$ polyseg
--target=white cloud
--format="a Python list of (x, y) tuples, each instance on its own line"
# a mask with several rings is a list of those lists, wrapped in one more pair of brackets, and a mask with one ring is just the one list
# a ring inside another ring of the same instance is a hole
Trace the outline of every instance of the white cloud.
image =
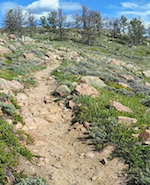
[[(35, 15), (36, 19), (38, 19), (39, 20), (41, 16), (43, 16), (47, 17), (50, 11), (53, 10), (57, 10), (58, 8), (62, 8), (64, 12), (67, 11), (73, 11), (81, 9), (81, 5), (79, 3), (70, 1), (69, 2), (58, 0), (38, 0), (36, 1), (32, 2), (34, 3), (29, 4), (25, 7), (23, 7), (27, 10), (30, 10)], [(67, 20), (71, 20), (72, 19), (71, 15), (67, 15)]]
[(81, 9), (81, 5), (78, 3), (70, 1), (71, 2), (60, 2), (60, 8), (62, 8), (64, 10), (68, 10), (72, 11)]
[(57, 10), (58, 8), (62, 8), (63, 10), (72, 11), (76, 10), (81, 9), (81, 5), (78, 3), (70, 1), (71, 2), (66, 2), (64, 1), (60, 2), (60, 0), (38, 0), (36, 1), (35, 1), (32, 3), (26, 6), (26, 9), (30, 9), (33, 12), (37, 14), (41, 14), (42, 13), (43, 15), (43, 12), (47, 12), (53, 10)]
[(34, 15), (36, 19), (36, 20), (40, 20), (40, 17), (45, 16), (43, 17), (48, 17), (49, 13), (50, 12), (45, 12), (47, 11), (39, 13), (34, 13)]
[(144, 12), (136, 11), (125, 11), (119, 13), (122, 15), (133, 15), (137, 16), (142, 17), (150, 15), (150, 10)]
[(121, 6), (120, 11), (118, 11), (118, 15), (124, 15), (130, 20), (137, 17), (138, 18), (140, 17), (146, 26), (147, 25), (148, 25), (150, 21), (150, 3), (143, 4), (145, 3), (143, 2), (136, 3), (128, 2), (123, 2), (121, 3), (122, 7)]
[(58, 9), (59, 7), (59, 0), (37, 0), (39, 1), (34, 1), (34, 2), (26, 6), (26, 9), (28, 9), (32, 11), (33, 12), (37, 13), (41, 14), (40, 13), (49, 11), (53, 9)]
[[(79, 3), (71, 1), (67, 2), (64, 0), (65, 1), (57, 0), (35, 0), (35, 1), (30, 4), (29, 4), (26, 6), (21, 6), (24, 12), (25, 11), (30, 10), (35, 16), (38, 19), (40, 19), (41, 16), (43, 16), (47, 17), (50, 11), (53, 10), (57, 10), (58, 8), (62, 8), (64, 12), (67, 11), (73, 11), (81, 9), (81, 5)], [(12, 2), (7, 1), (9, 2), (1, 3), (0, 6), (0, 12), (2, 15), (10, 9), (18, 6), (20, 5)], [(69, 15), (67, 15), (67, 19), (70, 20), (71, 20), (71, 16)]]
[(134, 9), (139, 7), (139, 5), (135, 3), (126, 2), (122, 2), (124, 3), (121, 3), (123, 8), (125, 8)]

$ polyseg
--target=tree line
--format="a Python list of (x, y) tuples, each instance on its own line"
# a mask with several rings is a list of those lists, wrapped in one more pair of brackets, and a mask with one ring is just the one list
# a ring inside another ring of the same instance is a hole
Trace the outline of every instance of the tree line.
[(24, 34), (25, 28), (29, 29), (30, 36), (32, 37), (35, 30), (41, 27), (47, 32), (54, 33), (58, 34), (60, 40), (62, 41), (68, 39), (68, 33), (71, 31), (81, 35), (81, 39), (78, 41), (91, 45), (95, 42), (97, 38), (100, 38), (102, 34), (118, 39), (127, 44), (131, 46), (134, 45), (142, 45), (147, 37), (150, 37), (150, 25), (146, 30), (143, 23), (140, 18), (133, 18), (132, 20), (128, 20), (123, 14), (120, 18), (110, 18), (107, 16), (102, 18), (101, 12), (89, 9), (86, 5), (82, 5), (82, 9), (79, 11), (72, 14), (72, 20), (67, 22), (67, 16), (62, 9), (55, 10), (51, 11), (47, 17), (44, 16), (40, 17), (40, 20), (36, 20), (35, 16), (29, 10), (24, 13), (21, 7), (17, 7), (8, 11), (5, 15), (3, 20), (4, 30), (9, 33), (16, 33), (20, 35)]

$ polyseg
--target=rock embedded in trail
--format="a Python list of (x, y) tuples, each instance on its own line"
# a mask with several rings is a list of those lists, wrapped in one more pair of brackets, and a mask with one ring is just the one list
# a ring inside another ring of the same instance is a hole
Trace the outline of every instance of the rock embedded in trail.
[(96, 155), (92, 152), (90, 151), (88, 152), (84, 155), (88, 158), (92, 158)]
[(55, 93), (62, 97), (66, 95), (68, 95), (72, 92), (71, 91), (67, 85), (62, 85), (58, 87), (55, 91)]
[(90, 128), (90, 123), (86, 122), (83, 123), (83, 124), (86, 129), (89, 130)]
[(75, 123), (70, 127), (69, 131), (73, 130), (71, 129), (76, 129), (80, 124), (81, 123), (77, 122)]
[(52, 102), (49, 96), (44, 96), (44, 103), (47, 104)]
[(67, 102), (67, 107), (71, 109), (73, 109), (75, 105), (75, 103), (73, 101), (69, 100), (68, 104)]
[(17, 96), (17, 100), (19, 101), (26, 100), (28, 98), (26, 94), (22, 93), (18, 93)]

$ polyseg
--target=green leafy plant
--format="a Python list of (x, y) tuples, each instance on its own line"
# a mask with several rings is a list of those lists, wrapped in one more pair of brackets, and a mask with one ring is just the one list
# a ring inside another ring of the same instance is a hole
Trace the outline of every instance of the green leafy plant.
[(10, 104), (7, 104), (0, 102), (0, 107), (4, 114), (8, 114), (6, 115), (12, 116), (16, 109), (14, 105)]
[(14, 167), (18, 164), (19, 160), (19, 156), (21, 155), (25, 157), (27, 159), (31, 160), (33, 155), (31, 153), (26, 147), (20, 145), (18, 142), (17, 138), (16, 138), (14, 129), (5, 121), (1, 118), (0, 119), (0, 182), (6, 184), (6, 175), (4, 172), (4, 168), (7, 166), (12, 173), (16, 172)]
[(42, 179), (38, 177), (35, 179), (31, 177), (28, 177), (24, 179), (21, 179), (21, 181), (15, 185), (47, 185), (47, 183), (42, 180)]
[(15, 112), (12, 114), (13, 124), (18, 124), (16, 123), (21, 122), (22, 126), (23, 125), (25, 124), (22, 117), (18, 114)]

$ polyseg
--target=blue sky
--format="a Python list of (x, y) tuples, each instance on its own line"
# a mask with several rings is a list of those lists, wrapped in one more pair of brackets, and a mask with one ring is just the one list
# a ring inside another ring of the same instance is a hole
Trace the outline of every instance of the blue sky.
[[(91, 9), (100, 11), (103, 17), (104, 16), (108, 16), (111, 18), (121, 17), (119, 16), (124, 15), (129, 19), (131, 19), (135, 17), (141, 17), (142, 20), (145, 24), (146, 25), (150, 24), (150, 0), (112, 0), (114, 1), (106, 0), (17, 0), (7, 1), (1, 0), (0, 3), (0, 24), (1, 26), (3, 16), (6, 11), (16, 6), (21, 5), (24, 11), (25, 10), (30, 9), (35, 15), (38, 18), (43, 15), (46, 16), (53, 9), (58, 10), (56, 9), (61, 8), (68, 14), (70, 14), (75, 11), (81, 9), (81, 5), (86, 5)], [(67, 17), (71, 19), (71, 15)]]

